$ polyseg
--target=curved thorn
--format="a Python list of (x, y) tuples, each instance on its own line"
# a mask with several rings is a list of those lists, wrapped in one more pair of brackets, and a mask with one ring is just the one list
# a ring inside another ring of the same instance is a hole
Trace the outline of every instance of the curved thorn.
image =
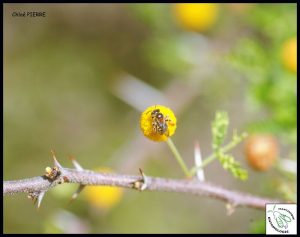
[(72, 155), (69, 155), (69, 158), (71, 161), (76, 170), (81, 171), (83, 171), (84, 170), (82, 166), (78, 163)]
[(57, 166), (59, 168), (63, 168), (58, 161), (55, 154), (54, 150), (51, 150), (52, 157), (54, 161), (54, 166)]

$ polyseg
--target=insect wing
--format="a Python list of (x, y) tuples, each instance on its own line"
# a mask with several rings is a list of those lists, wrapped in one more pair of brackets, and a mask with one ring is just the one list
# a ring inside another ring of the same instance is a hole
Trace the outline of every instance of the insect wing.
[(287, 222), (291, 222), (291, 218), (289, 216), (282, 214), (281, 213), (280, 217)]

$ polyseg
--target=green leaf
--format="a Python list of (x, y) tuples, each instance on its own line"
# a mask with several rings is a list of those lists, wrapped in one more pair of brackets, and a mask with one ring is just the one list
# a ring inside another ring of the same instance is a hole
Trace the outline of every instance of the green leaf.
[(218, 150), (223, 143), (225, 139), (225, 135), (226, 136), (229, 123), (228, 116), (226, 112), (223, 112), (221, 111), (216, 113), (215, 119), (212, 123), (212, 131), (213, 141), (213, 145), (212, 145), (214, 150)]
[(219, 160), (221, 163), (224, 169), (229, 171), (234, 177), (239, 179), (242, 180), (247, 180), (248, 178), (248, 172), (244, 169), (241, 168), (240, 164), (236, 161), (235, 160), (233, 156), (219, 152), (218, 155)]

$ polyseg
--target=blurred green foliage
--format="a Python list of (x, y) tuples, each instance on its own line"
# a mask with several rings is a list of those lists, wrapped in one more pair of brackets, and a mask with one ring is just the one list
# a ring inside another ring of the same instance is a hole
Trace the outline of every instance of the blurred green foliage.
[(212, 123), (212, 134), (213, 140), (212, 145), (214, 152), (225, 170), (228, 170), (234, 177), (242, 180), (246, 180), (248, 178), (248, 174), (246, 170), (241, 168), (240, 163), (235, 160), (233, 156), (225, 153), (224, 149), (229, 146), (233, 148), (246, 137), (243, 135), (238, 136), (235, 132), (232, 140), (226, 147), (222, 147), (223, 144), (226, 137), (228, 128), (229, 122), (228, 114), (224, 111), (220, 111), (216, 113), (215, 119)]
[[(285, 68), (282, 62), (282, 52), (285, 41), (296, 36), (297, 31), (296, 10), (295, 4), (285, 4), (275, 5), (262, 4), (252, 8), (251, 15), (247, 15), (245, 19), (251, 28), (251, 32), (247, 36), (240, 39), (232, 50), (228, 58), (231, 63), (246, 80), (249, 87), (247, 95), (249, 107), (253, 113), (259, 114), (259, 118), (251, 121), (245, 124), (249, 133), (268, 133), (272, 134), (279, 139), (283, 149), (287, 150), (286, 158), (281, 151), (281, 158), (296, 159), (297, 133), (297, 74)], [(296, 200), (296, 190), (293, 188), (296, 184), (296, 175), (287, 173), (282, 171), (280, 176), (274, 173), (274, 178), (277, 182), (271, 185), (281, 193), (283, 197), (289, 200)], [(290, 52), (290, 57), (293, 58), (296, 52)], [(294, 177), (290, 179), (291, 174)], [(262, 109), (265, 112), (261, 113)]]
[(294, 4), (285, 4), (269, 6), (265, 4), (253, 7), (251, 15), (246, 18), (254, 32), (249, 36), (242, 38), (237, 42), (237, 46), (233, 48), (232, 53), (229, 58), (232, 63), (247, 80), (248, 78), (249, 92), (247, 95), (249, 99), (249, 103), (255, 103), (255, 113), (264, 108), (267, 112), (257, 121), (251, 121), (248, 127), (249, 131), (256, 132), (267, 132), (275, 134), (280, 137), (282, 142), (294, 145), (295, 149), (296, 141), (296, 112), (296, 101), (297, 93), (296, 89), (297, 75), (284, 68), (281, 62), (281, 52), (284, 41), (291, 37), (296, 36), (296, 30), (297, 26), (295, 21), (296, 9)]
[(212, 146), (214, 150), (216, 150), (220, 149), (220, 146), (224, 143), (225, 137), (226, 137), (229, 123), (229, 119), (228, 116), (226, 112), (217, 112), (216, 115), (215, 119), (212, 123), (212, 128), (213, 144)]
[(263, 219), (257, 220), (251, 223), (250, 228), (250, 233), (253, 234), (265, 234), (266, 232), (266, 222), (264, 217)]

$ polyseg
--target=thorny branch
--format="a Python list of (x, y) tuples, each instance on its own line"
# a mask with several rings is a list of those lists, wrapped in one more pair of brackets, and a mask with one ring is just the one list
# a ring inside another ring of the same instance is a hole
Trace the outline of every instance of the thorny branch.
[(3, 195), (9, 195), (17, 193), (28, 193), (30, 198), (38, 201), (38, 206), (39, 206), (44, 195), (49, 189), (63, 183), (76, 183), (80, 185), (78, 192), (72, 197), (76, 197), (85, 185), (96, 185), (115, 186), (140, 190), (159, 191), (174, 192), (192, 194), (214, 198), (224, 201), (228, 204), (226, 206), (229, 211), (233, 208), (241, 206), (249, 207), (264, 210), (266, 203), (280, 203), (285, 202), (280, 200), (274, 200), (245, 193), (228, 190), (210, 183), (201, 181), (194, 179), (171, 179), (147, 176), (140, 170), (142, 176), (125, 175), (108, 173), (96, 172), (83, 169), (74, 159), (72, 161), (76, 169), (65, 168), (60, 165), (55, 158), (55, 168), (46, 167), (46, 175), (21, 180), (11, 181), (4, 181), (3, 190)]

